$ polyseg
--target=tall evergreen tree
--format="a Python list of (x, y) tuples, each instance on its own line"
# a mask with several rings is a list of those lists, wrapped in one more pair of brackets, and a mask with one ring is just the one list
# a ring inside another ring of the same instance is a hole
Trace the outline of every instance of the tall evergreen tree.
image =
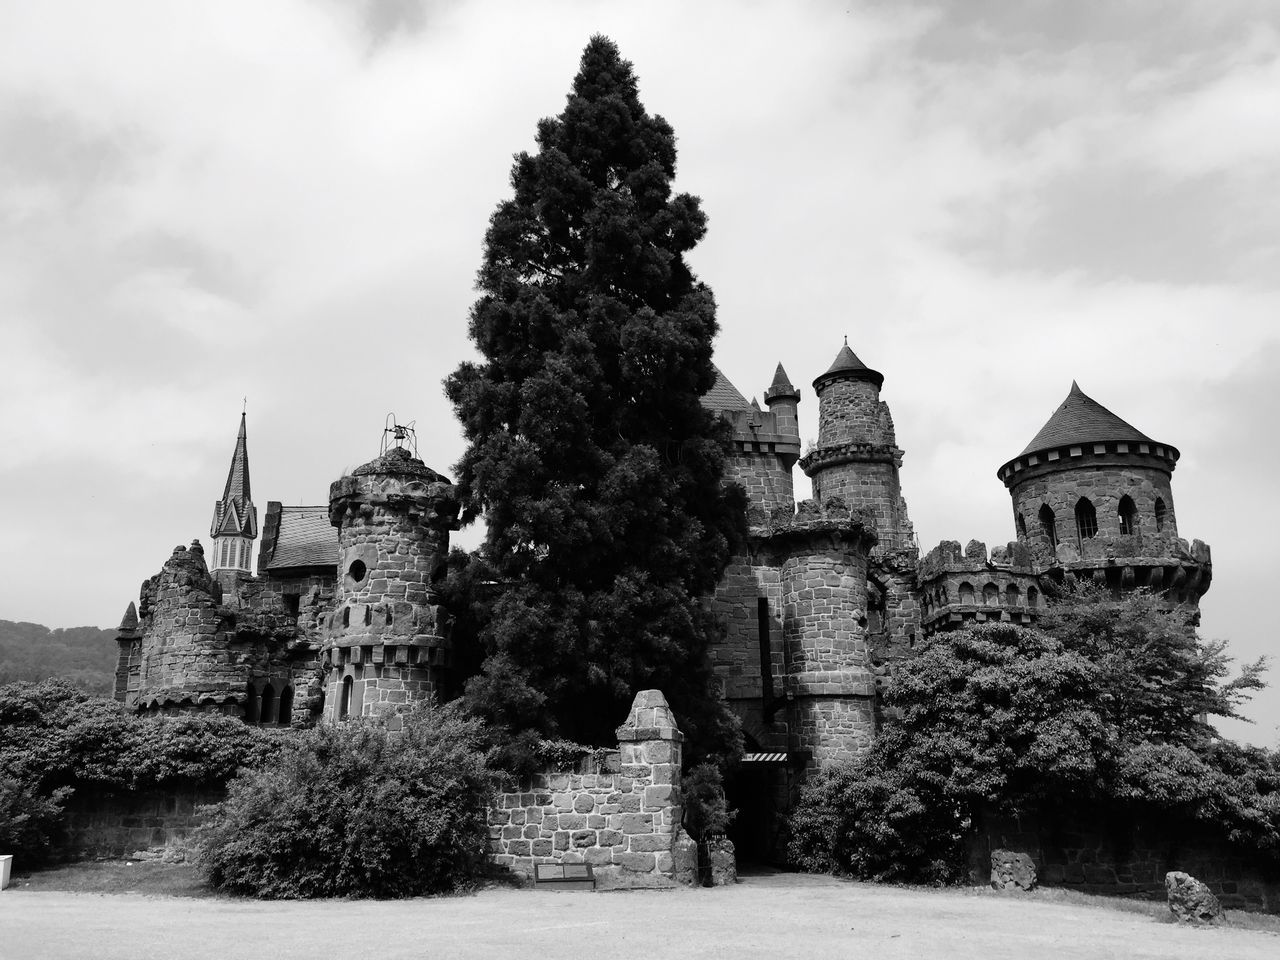
[(719, 628), (699, 599), (713, 590), (742, 534), (745, 496), (724, 480), (725, 427), (698, 402), (713, 384), (712, 341), (717, 329), (712, 292), (694, 277), (683, 258), (705, 233), (706, 219), (695, 196), (672, 193), (676, 154), (674, 130), (661, 117), (648, 114), (638, 98), (636, 77), (611, 40), (596, 35), (586, 48), (563, 113), (538, 123), (536, 154), (518, 153), (511, 175), (514, 197), (501, 203), (491, 218), (469, 331), (484, 360), (460, 365), (445, 385), (470, 444), (456, 470), (467, 518), (483, 513), (488, 531), (477, 560), (455, 580), (476, 610), (484, 666), (467, 686), (467, 698), (480, 713), (508, 728), (606, 744), (637, 689), (660, 687), (702, 750), (723, 749), (733, 730), (727, 711), (710, 693), (708, 649)]

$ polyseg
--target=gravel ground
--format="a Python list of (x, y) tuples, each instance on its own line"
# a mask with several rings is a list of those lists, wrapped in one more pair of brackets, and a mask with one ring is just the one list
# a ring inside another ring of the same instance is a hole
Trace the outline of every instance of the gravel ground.
[(491, 889), (472, 896), (392, 902), (353, 901), (275, 902), (118, 894), (110, 895), (13, 889), (0, 893), (0, 956), (17, 960), (49, 958), (233, 960), (452, 958), (627, 956), (770, 958), (982, 958), (1216, 958), (1280, 958), (1280, 935), (1261, 928), (1187, 929), (1140, 912), (1049, 899), (871, 886), (806, 875), (776, 874), (748, 878), (732, 888), (619, 893), (561, 892)]

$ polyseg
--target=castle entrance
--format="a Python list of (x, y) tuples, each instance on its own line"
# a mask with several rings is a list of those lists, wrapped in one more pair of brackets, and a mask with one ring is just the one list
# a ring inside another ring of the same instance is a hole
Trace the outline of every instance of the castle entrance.
[(738, 767), (726, 782), (726, 796), (729, 804), (737, 813), (726, 834), (733, 843), (739, 866), (764, 865), (776, 866), (785, 863), (786, 819), (790, 806), (791, 780), (786, 753), (770, 753), (757, 752), (746, 754)]

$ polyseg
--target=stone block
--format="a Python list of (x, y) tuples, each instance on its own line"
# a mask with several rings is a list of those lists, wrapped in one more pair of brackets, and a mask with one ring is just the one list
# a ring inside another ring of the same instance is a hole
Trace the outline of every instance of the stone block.
[(578, 814), (587, 814), (592, 812), (595, 807), (595, 800), (590, 794), (581, 794), (574, 799), (573, 808), (574, 812)]
[(671, 849), (674, 837), (669, 834), (642, 834), (632, 835), (629, 839), (628, 848), (630, 852), (652, 852), (667, 851)]
[(656, 859), (654, 853), (648, 852), (640, 853), (626, 852), (613, 855), (613, 862), (625, 870), (641, 872), (649, 872), (654, 870), (656, 866)]
[(651, 814), (641, 813), (617, 814), (616, 816), (609, 819), (614, 821), (610, 826), (628, 835), (653, 832), (653, 818)]
[(596, 845), (598, 836), (597, 831), (591, 830), (574, 831), (571, 835), (571, 841), (574, 847), (580, 848), (594, 846)]
[(1173, 871), (1166, 874), (1165, 882), (1168, 902), (1171, 913), (1179, 922), (1200, 926), (1220, 923), (1224, 919), (1222, 908), (1218, 900), (1205, 884), (1188, 874), (1180, 871)]

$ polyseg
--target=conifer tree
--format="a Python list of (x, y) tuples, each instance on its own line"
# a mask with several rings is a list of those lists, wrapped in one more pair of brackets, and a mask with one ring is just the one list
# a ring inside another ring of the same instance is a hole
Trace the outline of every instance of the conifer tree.
[(483, 361), (462, 364), (445, 383), (469, 444), (456, 472), (467, 519), (483, 513), (488, 532), (477, 559), (456, 579), (479, 626), (482, 669), (467, 685), (467, 699), (479, 713), (513, 731), (535, 731), (596, 744), (609, 743), (636, 689), (660, 687), (702, 751), (725, 748), (734, 725), (711, 691), (708, 649), (718, 627), (699, 599), (713, 590), (742, 534), (745, 496), (724, 480), (725, 428), (698, 401), (713, 386), (712, 341), (717, 329), (712, 293), (691, 274), (683, 256), (703, 237), (707, 222), (696, 197), (671, 192), (677, 154), (673, 129), (639, 102), (636, 76), (611, 40), (596, 35), (586, 48), (563, 113), (538, 124), (535, 153), (517, 154), (510, 179), (515, 193), (492, 214), (469, 330)]

